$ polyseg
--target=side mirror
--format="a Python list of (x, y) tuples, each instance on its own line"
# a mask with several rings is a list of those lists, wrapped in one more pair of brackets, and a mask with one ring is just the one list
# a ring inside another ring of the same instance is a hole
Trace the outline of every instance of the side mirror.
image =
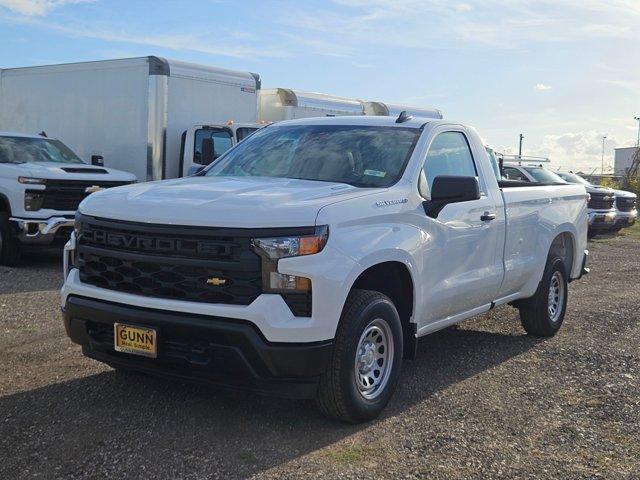
[(94, 166), (104, 167), (104, 159), (102, 155), (92, 155), (91, 158), (91, 164)]
[(212, 138), (204, 138), (202, 144), (202, 148), (201, 161), (202, 165), (208, 165), (214, 161), (214, 142)]
[(198, 174), (202, 171), (203, 171), (206, 166), (204, 165), (193, 165), (188, 169), (187, 174), (187, 176), (193, 176)]
[(465, 176), (437, 176), (433, 182), (431, 190), (431, 199), (422, 203), (426, 214), (432, 218), (436, 218), (443, 208), (449, 204), (476, 200), (480, 199), (480, 189), (477, 177)]

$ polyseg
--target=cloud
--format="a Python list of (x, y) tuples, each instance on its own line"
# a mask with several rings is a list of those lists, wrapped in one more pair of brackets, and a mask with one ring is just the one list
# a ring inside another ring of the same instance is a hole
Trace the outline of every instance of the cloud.
[(596, 38), (637, 38), (640, 21), (640, 3), (636, 0), (564, 0), (560, 2), (549, 0), (467, 0), (453, 3), (449, 0), (332, 0), (319, 7), (300, 2), (289, 10), (292, 14), (280, 21), (290, 29), (301, 28), (309, 36), (320, 36), (326, 39), (340, 38), (342, 44), (369, 46), (373, 44), (409, 48), (423, 48), (489, 47), (503, 49), (519, 48), (530, 42), (544, 43), (573, 42)]
[(95, 0), (0, 0), (0, 5), (16, 13), (28, 16), (43, 16), (53, 10), (69, 4), (89, 3)]
[(290, 55), (286, 49), (271, 45), (257, 40), (241, 42), (226, 42), (219, 37), (212, 37), (204, 34), (184, 33), (139, 33), (129, 31), (120, 27), (98, 23), (91, 25), (86, 25), (69, 20), (63, 23), (30, 16), (4, 16), (0, 14), (0, 19), (12, 23), (32, 26), (58, 32), (72, 38), (88, 38), (113, 42), (163, 48), (175, 51), (187, 51), (219, 56), (237, 58), (254, 58), (258, 57), (279, 58), (287, 57)]
[(542, 91), (551, 90), (552, 88), (551, 86), (541, 83), (539, 83), (535, 85), (534, 88), (536, 91)]
[[(602, 138), (605, 133), (592, 130), (579, 132), (568, 132), (560, 134), (553, 134), (545, 135), (539, 145), (528, 147), (526, 137), (522, 154), (551, 158), (550, 169), (579, 170), (588, 173), (601, 170), (602, 159)], [(613, 161), (613, 153), (615, 148), (634, 144), (631, 139), (624, 139), (608, 134), (605, 141), (604, 160), (605, 171), (612, 169)], [(515, 153), (512, 148), (504, 148), (505, 153)]]

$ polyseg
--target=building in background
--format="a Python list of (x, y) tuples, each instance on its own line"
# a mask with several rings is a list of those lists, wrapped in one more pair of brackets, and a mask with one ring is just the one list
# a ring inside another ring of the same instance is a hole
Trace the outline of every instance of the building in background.
[(614, 174), (617, 175), (626, 176), (628, 170), (632, 165), (633, 158), (636, 151), (637, 147), (624, 147), (622, 148), (616, 148), (614, 158)]

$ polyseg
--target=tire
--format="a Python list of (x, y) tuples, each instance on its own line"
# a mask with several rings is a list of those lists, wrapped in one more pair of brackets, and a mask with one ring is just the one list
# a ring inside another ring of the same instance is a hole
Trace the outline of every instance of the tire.
[(9, 214), (5, 212), (0, 212), (0, 265), (11, 266), (15, 266), (19, 263), (21, 255), (20, 243), (12, 232), (11, 225), (9, 219)]
[[(352, 290), (346, 301), (337, 330), (331, 361), (326, 371), (321, 377), (316, 401), (320, 410), (327, 417), (351, 423), (358, 423), (376, 418), (387, 404), (396, 388), (399, 377), (403, 355), (403, 333), (399, 315), (392, 301), (386, 296), (378, 292), (366, 290)], [(361, 368), (356, 365), (358, 361)]]
[(538, 337), (550, 337), (555, 335), (562, 325), (565, 315), (568, 298), (568, 288), (566, 268), (561, 258), (552, 253), (548, 258), (543, 277), (534, 295), (519, 303), (519, 312), (522, 325), (526, 332), (530, 335)]

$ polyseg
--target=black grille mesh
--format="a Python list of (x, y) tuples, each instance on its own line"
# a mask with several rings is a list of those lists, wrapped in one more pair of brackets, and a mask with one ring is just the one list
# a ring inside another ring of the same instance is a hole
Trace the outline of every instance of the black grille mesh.
[(590, 193), (591, 198), (587, 206), (592, 209), (604, 210), (608, 210), (613, 208), (614, 202), (614, 198), (613, 194)]
[[(152, 259), (132, 260), (118, 257), (116, 253), (112, 255), (98, 255), (80, 250), (79, 256), (80, 266), (80, 278), (82, 282), (108, 289), (147, 296), (189, 301), (236, 304), (249, 304), (261, 294), (261, 271), (235, 271), (231, 269), (224, 270), (207, 267), (165, 263)], [(214, 278), (221, 279), (226, 283), (222, 285), (213, 285), (207, 282)]]
[(636, 200), (637, 199), (632, 198), (620, 197), (616, 197), (616, 205), (618, 209), (619, 210), (625, 212), (630, 212), (635, 208)]
[(63, 211), (76, 211), (81, 201), (89, 195), (86, 188), (95, 187), (107, 188), (125, 185), (131, 182), (72, 180), (47, 180), (46, 185), (44, 190), (34, 191), (44, 195), (42, 208)]

